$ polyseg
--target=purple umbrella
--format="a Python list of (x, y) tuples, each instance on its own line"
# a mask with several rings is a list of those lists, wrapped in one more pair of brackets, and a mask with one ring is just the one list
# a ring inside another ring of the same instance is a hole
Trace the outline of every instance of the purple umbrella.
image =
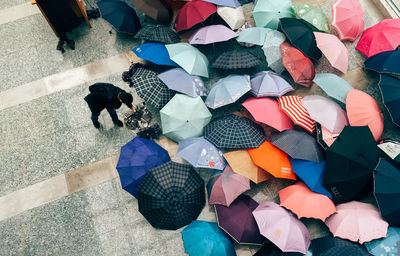
[(262, 97), (269, 96), (280, 97), (286, 93), (294, 90), (292, 86), (283, 78), (278, 74), (271, 71), (261, 71), (251, 77), (251, 88), (252, 88), (250, 92), (257, 97)]
[(158, 77), (162, 82), (166, 84), (169, 89), (177, 91), (183, 93), (192, 97), (203, 96), (207, 96), (207, 91), (201, 78), (197, 76), (191, 75), (181, 68), (174, 68), (169, 70), (158, 75)]
[(204, 0), (204, 1), (212, 3), (219, 6), (226, 6), (235, 8), (241, 6), (241, 4), (237, 1), (239, 0)]
[(232, 237), (235, 241), (241, 244), (254, 244), (261, 245), (264, 239), (261, 235), (256, 222), (252, 214), (253, 210), (257, 208), (258, 203), (250, 197), (246, 195), (241, 195), (228, 207), (221, 205), (215, 205), (216, 214), (219, 227)]
[(238, 36), (235, 32), (225, 26), (221, 25), (211, 25), (198, 29), (187, 41), (191, 44), (208, 44), (227, 41)]

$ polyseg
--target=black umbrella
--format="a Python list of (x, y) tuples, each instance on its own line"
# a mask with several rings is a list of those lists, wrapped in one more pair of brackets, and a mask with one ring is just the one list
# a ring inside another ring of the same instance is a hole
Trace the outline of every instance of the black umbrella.
[(368, 185), (372, 175), (372, 171), (378, 162), (379, 152), (372, 134), (368, 126), (346, 126), (342, 131), (333, 144), (326, 151), (326, 170), (323, 184), (332, 195), (334, 203), (343, 203), (364, 196), (369, 188)]
[(304, 254), (297, 252), (283, 252), (277, 247), (273, 244), (271, 243), (267, 243), (269, 244), (265, 244), (252, 256), (303, 256)]
[(361, 244), (351, 242), (347, 240), (342, 239), (335, 237), (328, 236), (319, 238), (311, 240), (312, 255), (315, 256), (371, 256), (371, 255), (364, 246), (360, 245)]
[(169, 162), (149, 170), (137, 190), (138, 194), (138, 203), (140, 212), (154, 227), (162, 229), (175, 230), (190, 223), (190, 222), (198, 217), (205, 204), (205, 196), (204, 181), (194, 169), (192, 166), (169, 161)]
[(400, 75), (400, 50), (399, 48), (393, 51), (386, 51), (372, 56), (367, 59), (364, 63), (365, 68), (368, 69), (373, 70), (380, 73), (391, 74), (396, 75)]
[(167, 44), (171, 44), (179, 42), (181, 39), (178, 33), (177, 33), (170, 28), (164, 25), (156, 24), (158, 25), (149, 24), (145, 24), (139, 31), (135, 36), (135, 38), (141, 39), (154, 42), (159, 42)]
[(258, 58), (250, 53), (246, 51), (242, 51), (235, 50), (222, 53), (221, 55), (216, 58), (212, 65), (213, 68), (226, 69), (238, 69), (251, 68), (261, 64), (262, 61)]
[(303, 54), (312, 59), (317, 60), (322, 57), (322, 53), (317, 46), (314, 34), (312, 30), (302, 21), (298, 19), (294, 18), (289, 18), (281, 18), (279, 27), (285, 34), (293, 46), (300, 50)]
[(384, 74), (380, 74), (380, 78), (379, 85), (382, 94), (383, 102), (391, 116), (392, 120), (396, 125), (400, 126), (400, 80), (392, 76)]

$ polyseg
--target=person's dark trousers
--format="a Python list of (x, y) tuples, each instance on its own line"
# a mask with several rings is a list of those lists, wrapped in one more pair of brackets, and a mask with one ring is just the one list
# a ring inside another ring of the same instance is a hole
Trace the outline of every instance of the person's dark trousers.
[[(111, 117), (113, 122), (116, 123), (118, 123), (119, 120), (116, 112), (114, 108), (110, 107), (106, 108)], [(94, 123), (98, 122), (98, 118), (100, 114), (100, 112), (92, 112), (91, 119), (93, 122)]]

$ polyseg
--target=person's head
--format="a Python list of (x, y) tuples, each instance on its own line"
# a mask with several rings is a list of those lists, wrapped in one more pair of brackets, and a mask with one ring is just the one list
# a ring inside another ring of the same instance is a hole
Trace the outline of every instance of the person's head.
[(133, 96), (129, 93), (125, 92), (121, 92), (119, 96), (119, 100), (120, 99), (122, 103), (129, 104), (131, 105), (133, 101)]

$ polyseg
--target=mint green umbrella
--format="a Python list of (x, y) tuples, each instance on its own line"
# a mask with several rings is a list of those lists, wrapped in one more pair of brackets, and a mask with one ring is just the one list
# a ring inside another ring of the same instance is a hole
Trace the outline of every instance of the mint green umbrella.
[(328, 33), (330, 32), (330, 28), (328, 19), (326, 15), (318, 8), (312, 5), (306, 4), (296, 4), (298, 5), (293, 5), (293, 7), (296, 17), (303, 20), (309, 25), (311, 29), (315, 31), (319, 31)]
[(340, 101), (344, 103), (346, 103), (346, 96), (349, 91), (353, 89), (352, 85), (347, 82), (347, 81), (333, 73), (319, 73), (314, 77), (313, 82), (317, 84), (327, 95)]
[(211, 119), (211, 114), (201, 98), (199, 96), (194, 98), (183, 94), (176, 94), (160, 111), (162, 130), (164, 135), (177, 142), (189, 138), (202, 136), (204, 127), (208, 124)]
[(187, 43), (177, 43), (175, 44), (167, 44), (166, 47), (169, 54), (171, 60), (172, 60), (176, 63), (191, 75), (196, 75), (206, 77), (208, 78), (209, 74), (208, 71), (208, 67), (209, 63), (207, 57), (198, 50), (198, 49)]
[(279, 19), (286, 17), (294, 17), (294, 13), (292, 7), (292, 0), (259, 0), (254, 8), (253, 12), (253, 16), (257, 27), (265, 27), (277, 30), (279, 23)]
[(236, 39), (239, 42), (254, 44), (262, 46), (264, 44), (266, 37), (267, 33), (272, 30), (271, 29), (260, 27), (253, 27), (249, 28), (246, 28), (241, 31)]

